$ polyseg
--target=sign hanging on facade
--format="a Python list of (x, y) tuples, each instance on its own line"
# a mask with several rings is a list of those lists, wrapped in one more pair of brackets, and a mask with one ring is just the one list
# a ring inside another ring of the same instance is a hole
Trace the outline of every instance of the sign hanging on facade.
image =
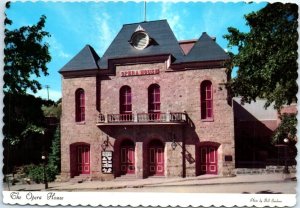
[(150, 69), (148, 70), (137, 70), (121, 71), (120, 73), (121, 77), (134, 76), (152, 75), (159, 74), (160, 72), (160, 70), (158, 69)]
[(113, 152), (111, 151), (102, 151), (101, 155), (102, 167), (102, 173), (106, 174), (110, 174), (113, 173)]

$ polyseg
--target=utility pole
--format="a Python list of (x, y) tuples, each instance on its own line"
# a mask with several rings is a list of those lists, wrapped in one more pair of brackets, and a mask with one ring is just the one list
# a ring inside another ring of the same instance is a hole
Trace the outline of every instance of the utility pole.
[(48, 100), (49, 102), (49, 90), (50, 86), (49, 85), (45, 85), (45, 86), (47, 90), (47, 94)]

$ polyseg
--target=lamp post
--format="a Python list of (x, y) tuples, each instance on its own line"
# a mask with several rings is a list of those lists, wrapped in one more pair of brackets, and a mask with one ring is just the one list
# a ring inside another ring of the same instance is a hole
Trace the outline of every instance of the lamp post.
[(285, 166), (283, 172), (283, 173), (288, 174), (290, 173), (289, 170), (287, 162), (288, 162), (287, 159), (288, 155), (287, 152), (289, 139), (288, 138), (284, 138), (284, 141), (283, 139), (285, 146), (284, 147), (285, 151), (284, 149), (285, 153), (284, 152), (285, 157)]
[(48, 189), (48, 183), (46, 173), (46, 157), (44, 153), (41, 158), (43, 161), (44, 176), (44, 179), (45, 189)]

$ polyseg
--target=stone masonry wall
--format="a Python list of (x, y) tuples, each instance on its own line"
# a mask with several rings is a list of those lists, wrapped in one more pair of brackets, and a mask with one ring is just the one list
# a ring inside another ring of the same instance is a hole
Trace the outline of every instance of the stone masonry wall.
[[(195, 175), (195, 163), (192, 162), (195, 157), (195, 145), (201, 142), (210, 141), (215, 142), (220, 144), (218, 157), (219, 167), (219, 174), (229, 174), (230, 170), (234, 167), (234, 143), (233, 114), (232, 109), (227, 102), (227, 91), (222, 84), (226, 82), (226, 76), (225, 69), (212, 69), (190, 70), (177, 72), (167, 71), (166, 63), (155, 63), (153, 64), (146, 64), (117, 66), (116, 71), (116, 76), (110, 76), (109, 79), (101, 80), (101, 112), (104, 114), (119, 114), (119, 91), (122, 86), (127, 85), (131, 87), (132, 97), (132, 109), (133, 113), (146, 113), (148, 110), (148, 87), (154, 83), (160, 85), (161, 105), (161, 112), (182, 112), (186, 111), (195, 125), (195, 129), (191, 130), (189, 129), (185, 131), (186, 148), (193, 158), (185, 163), (187, 167), (186, 172), (187, 175)], [(213, 107), (214, 117), (213, 121), (202, 121), (200, 115), (200, 83), (205, 80), (210, 80), (213, 85)], [(159, 69), (161, 74), (155, 75), (135, 76), (121, 77), (121, 72), (132, 70), (144, 70)], [(233, 161), (225, 163), (224, 155), (232, 155)], [(175, 136), (181, 138), (182, 132)]]
[[(91, 156), (96, 154), (100, 154), (99, 145), (94, 144), (101, 143), (100, 139), (100, 132), (96, 124), (96, 120), (98, 113), (95, 106), (96, 104), (96, 77), (83, 77), (81, 78), (73, 78), (63, 79), (62, 82), (63, 93), (62, 96), (62, 107), (61, 130), (61, 174), (63, 179), (66, 180), (70, 178), (70, 145), (78, 142), (82, 142), (90, 144), (90, 150)], [(85, 93), (85, 121), (80, 123), (75, 122), (75, 92), (78, 88), (82, 88)], [(91, 164), (90, 168), (92, 173), (95, 175), (99, 175), (100, 171), (100, 162), (99, 158), (95, 157), (91, 157)]]
[[(179, 71), (172, 71), (167, 69), (167, 62), (159, 63), (116, 66), (116, 76), (101, 78), (99, 84), (94, 77), (62, 78), (63, 89), (61, 131), (61, 147), (62, 151), (61, 172), (62, 180), (68, 180), (70, 176), (70, 145), (79, 142), (90, 144), (91, 179), (108, 180), (118, 176), (118, 167), (119, 154), (116, 150), (122, 140), (128, 138), (135, 142), (135, 158), (136, 178), (147, 178), (146, 145), (153, 139), (158, 139), (164, 143), (165, 173), (166, 177), (179, 176), (195, 176), (197, 172), (197, 153), (200, 145), (204, 142), (211, 142), (219, 145), (218, 152), (218, 174), (223, 175), (231, 174), (234, 167), (234, 137), (232, 108), (227, 102), (227, 91), (222, 84), (226, 82), (226, 76), (225, 69), (206, 69)], [(98, 113), (96, 104), (100, 102), (100, 112), (104, 114), (119, 114), (119, 91), (122, 86), (127, 85), (131, 87), (132, 97), (132, 113), (148, 113), (148, 87), (155, 83), (160, 86), (161, 106), (161, 113), (186, 111), (193, 123), (194, 127), (164, 125), (126, 126), (97, 126), (96, 121)], [(213, 121), (202, 121), (200, 113), (200, 83), (205, 80), (211, 80), (213, 87)], [(114, 151), (114, 174), (101, 174), (101, 158), (102, 144), (109, 137), (109, 145), (106, 150)], [(85, 110), (86, 118), (84, 123), (75, 123), (75, 92), (79, 87), (85, 90)], [(161, 73), (154, 75), (121, 77), (121, 72), (142, 69), (159, 69)], [(174, 133), (177, 146), (174, 151), (171, 146), (171, 137)], [(232, 155), (232, 161), (225, 162), (225, 155)], [(101, 90), (98, 98), (96, 88)], [(185, 155), (183, 160), (183, 152)]]

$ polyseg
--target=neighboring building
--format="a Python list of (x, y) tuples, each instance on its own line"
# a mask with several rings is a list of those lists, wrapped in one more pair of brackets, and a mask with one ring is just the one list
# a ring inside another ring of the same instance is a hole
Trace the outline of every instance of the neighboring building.
[(151, 176), (182, 177), (206, 174), (230, 175), (235, 165), (234, 124), (233, 111), (225, 84), (229, 78), (224, 65), (229, 58), (222, 48), (208, 34), (203, 33), (198, 40), (182, 41), (177, 41), (166, 20), (125, 24), (101, 58), (97, 54), (91, 46), (87, 45), (59, 71), (63, 75), (62, 82), (61, 154), (61, 176), (65, 181), (78, 175), (84, 175), (97, 180), (109, 180), (123, 175), (139, 178), (146, 178)]
[(235, 122), (234, 127), (235, 127), (236, 163), (236, 167), (239, 168), (243, 167), (252, 168), (265, 167), (267, 162), (267, 158), (274, 158), (276, 155), (276, 150), (274, 146), (271, 142), (273, 131), (277, 128), (278, 124), (278, 117), (277, 112), (272, 105), (266, 109), (264, 108), (265, 100), (256, 100), (256, 102), (246, 103), (243, 105), (240, 104), (240, 98), (234, 98), (233, 100), (234, 118)]
[[(233, 99), (234, 121), (235, 137), (236, 168), (266, 168), (266, 166), (281, 166), (285, 164), (286, 150), (284, 149), (286, 145), (282, 141), (278, 141), (276, 145), (272, 143), (272, 137), (274, 132), (280, 123), (279, 114), (274, 108), (273, 104), (267, 108), (264, 107), (266, 100), (256, 99), (256, 102), (241, 104), (241, 99), (237, 97)], [(290, 141), (288, 152), (289, 165), (295, 165), (296, 148)], [(286, 113), (290, 114), (293, 113), (297, 113), (297, 109), (295, 103), (288, 106), (283, 106), (280, 113), (282, 114)]]

